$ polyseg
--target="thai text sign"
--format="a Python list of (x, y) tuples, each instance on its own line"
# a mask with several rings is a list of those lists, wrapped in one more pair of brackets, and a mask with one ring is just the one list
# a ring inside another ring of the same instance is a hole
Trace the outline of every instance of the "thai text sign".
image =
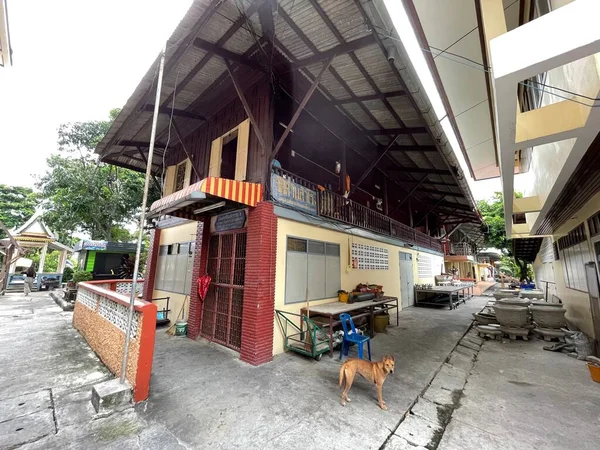
[(246, 220), (246, 212), (244, 209), (235, 211), (222, 214), (216, 217), (215, 228), (215, 232), (221, 232), (230, 230), (234, 230), (243, 228)]
[(273, 199), (282, 204), (312, 214), (317, 214), (317, 207), (316, 192), (281, 176), (273, 173), (271, 176), (271, 189)]

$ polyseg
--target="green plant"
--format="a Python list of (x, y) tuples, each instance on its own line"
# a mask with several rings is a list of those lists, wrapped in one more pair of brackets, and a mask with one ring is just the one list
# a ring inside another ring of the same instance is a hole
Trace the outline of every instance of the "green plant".
[(83, 271), (76, 271), (73, 275), (73, 280), (76, 284), (83, 281), (88, 281), (92, 280), (93, 276), (91, 272)]
[(67, 282), (72, 280), (73, 278), (74, 271), (73, 270), (71, 267), (65, 267), (64, 271), (63, 272), (63, 282)]

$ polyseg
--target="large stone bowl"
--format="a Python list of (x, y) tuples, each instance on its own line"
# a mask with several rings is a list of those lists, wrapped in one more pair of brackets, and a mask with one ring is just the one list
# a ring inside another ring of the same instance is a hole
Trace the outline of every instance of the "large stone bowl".
[(544, 292), (541, 290), (522, 290), (520, 293), (520, 297), (524, 299), (540, 299), (540, 300), (544, 299)]
[(515, 291), (503, 289), (496, 291), (491, 295), (493, 295), (495, 299), (509, 298), (513, 298), (517, 297), (518, 292), (516, 291)]
[(482, 312), (478, 313), (473, 313), (473, 316), (475, 320), (478, 324), (485, 325), (496, 324), (498, 323), (497, 319), (494, 315), (486, 314)]
[(535, 305), (530, 307), (533, 317), (534, 322), (540, 327), (545, 328), (560, 328), (565, 326), (566, 322), (564, 317), (566, 312), (565, 308), (560, 308), (552, 306), (539, 306)]
[(497, 304), (505, 305), (524, 306), (526, 307), (530, 305), (530, 300), (518, 298), (503, 298), (497, 300)]
[(564, 304), (558, 303), (547, 302), (543, 301), (535, 300), (531, 302), (531, 306), (546, 306), (551, 307), (562, 308)]
[(493, 307), (496, 314), (497, 321), (503, 326), (514, 328), (523, 328), (527, 326), (528, 322), (528, 316), (529, 310), (527, 306), (506, 305), (498, 304)]

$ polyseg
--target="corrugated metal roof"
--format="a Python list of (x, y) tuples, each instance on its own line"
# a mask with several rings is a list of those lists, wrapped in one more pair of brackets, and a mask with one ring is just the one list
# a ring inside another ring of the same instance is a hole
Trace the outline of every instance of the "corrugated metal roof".
[[(265, 1), (237, 0), (221, 1), (215, 8), (215, 0), (195, 0), (167, 44), (166, 71), (162, 88), (161, 105), (183, 111), (197, 112), (203, 97), (212, 94), (206, 90), (225, 77), (226, 67), (221, 56), (194, 46), (194, 38), (200, 38), (237, 55), (253, 53), (254, 60), (264, 64), (264, 50), (258, 47), (259, 40), (264, 39), (258, 8), (270, 3)], [(335, 101), (351, 99), (351, 103), (336, 104), (337, 109), (348, 118), (361, 130), (395, 130), (405, 127), (425, 127), (425, 122), (407, 94), (388, 97), (382, 94), (405, 90), (403, 83), (388, 60), (378, 41), (378, 36), (374, 35), (375, 43), (370, 44), (363, 39), (354, 51), (340, 50), (323, 76), (318, 89), (327, 98)], [(359, 4), (349, 0), (279, 0), (272, 14), (275, 27), (276, 59), (299, 63), (320, 53), (328, 51), (369, 36), (373, 33), (359, 9)], [(152, 112), (146, 108), (154, 102), (154, 84), (158, 59), (150, 68), (97, 149), (102, 157), (116, 163), (142, 168), (143, 163), (124, 154), (135, 149), (117, 144), (120, 140), (149, 141)], [(444, 157), (439, 153), (410, 152), (387, 155), (381, 163), (386, 168), (395, 166), (425, 169), (448, 170)], [(435, 145), (430, 134), (419, 132), (413, 134), (401, 134), (396, 141), (397, 146)], [(324, 66), (322, 60), (295, 71), (292, 76), (308, 78), (311, 82)], [(200, 120), (178, 117), (177, 124), (185, 135), (201, 124)], [(396, 133), (391, 131), (384, 135), (367, 135), (374, 145), (387, 146)], [(166, 139), (169, 131), (168, 115), (159, 116), (158, 141)], [(454, 176), (430, 174), (429, 181), (454, 183)], [(436, 184), (428, 184), (428, 191), (439, 190), (443, 194), (452, 191)], [(154, 159), (155, 164), (162, 165), (162, 155), (159, 148)], [(170, 146), (176, 145), (178, 140), (171, 132)], [(407, 172), (407, 179), (421, 179), (414, 173)], [(171, 95), (176, 87), (177, 93), (174, 104)], [(203, 115), (211, 115), (213, 111), (199, 111)], [(438, 198), (428, 193), (430, 199)], [(398, 61), (399, 67), (405, 63)]]

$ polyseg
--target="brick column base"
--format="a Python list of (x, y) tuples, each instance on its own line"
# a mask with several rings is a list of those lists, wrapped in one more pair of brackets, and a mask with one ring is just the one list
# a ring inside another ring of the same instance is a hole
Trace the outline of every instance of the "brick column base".
[(248, 213), (246, 261), (244, 295), (243, 304), (242, 333), (240, 359), (254, 365), (264, 364), (272, 359), (273, 345), (275, 275), (277, 240), (277, 218), (274, 213), (273, 203), (268, 202), (261, 202), (254, 208), (250, 208)]
[(206, 274), (208, 255), (208, 245), (210, 234), (210, 217), (204, 221), (198, 221), (195, 250), (192, 272), (192, 281), (190, 295), (189, 299), (190, 303), (188, 318), (187, 337), (191, 339), (196, 339), (200, 334), (202, 314), (202, 303), (198, 294), (198, 285), (197, 281), (200, 276)]
[(161, 230), (159, 229), (150, 230), (150, 236), (149, 247), (147, 253), (146, 263), (144, 272), (144, 276), (143, 299), (149, 301), (152, 299), (155, 281), (158, 253), (159, 253)]

